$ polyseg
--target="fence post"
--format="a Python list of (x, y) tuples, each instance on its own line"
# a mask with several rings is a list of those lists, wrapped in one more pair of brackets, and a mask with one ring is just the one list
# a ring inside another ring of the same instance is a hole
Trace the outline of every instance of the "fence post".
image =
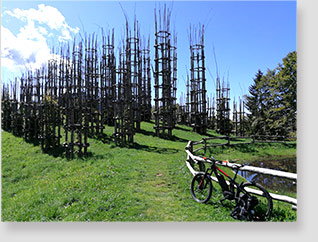
[(192, 153), (193, 153), (193, 141), (189, 141), (185, 149), (188, 150)]
[(206, 153), (207, 143), (205, 138), (202, 139), (204, 143), (204, 153)]

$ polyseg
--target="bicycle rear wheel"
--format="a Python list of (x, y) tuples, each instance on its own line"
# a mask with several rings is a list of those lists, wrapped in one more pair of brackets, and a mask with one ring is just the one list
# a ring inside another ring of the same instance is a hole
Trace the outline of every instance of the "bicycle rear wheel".
[(212, 194), (212, 183), (210, 179), (203, 173), (198, 173), (193, 177), (190, 188), (191, 192), (191, 194), (194, 200), (200, 203), (204, 203), (208, 202)]
[[(256, 183), (252, 183), (248, 182), (242, 185), (241, 188), (247, 193), (249, 197), (252, 196), (257, 199), (257, 204), (253, 207), (251, 211), (250, 211), (254, 220), (264, 220), (269, 216), (273, 206), (272, 199), (270, 195), (266, 189), (260, 185)], [(238, 196), (243, 193), (241, 191)]]

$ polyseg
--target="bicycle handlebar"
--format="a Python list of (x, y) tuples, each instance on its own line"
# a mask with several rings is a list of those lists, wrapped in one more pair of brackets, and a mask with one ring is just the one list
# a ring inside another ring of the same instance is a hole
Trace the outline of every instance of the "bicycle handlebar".
[(217, 160), (213, 157), (209, 158), (205, 157), (202, 157), (206, 162), (212, 164), (216, 163), (220, 164), (224, 162), (220, 160)]
[[(216, 163), (220, 165), (223, 163), (225, 162), (221, 160), (217, 160), (213, 157), (209, 158), (205, 157), (202, 157), (207, 163), (214, 164)], [(232, 166), (233, 169), (237, 169), (238, 170), (248, 164), (245, 163), (243, 164), (236, 164)]]

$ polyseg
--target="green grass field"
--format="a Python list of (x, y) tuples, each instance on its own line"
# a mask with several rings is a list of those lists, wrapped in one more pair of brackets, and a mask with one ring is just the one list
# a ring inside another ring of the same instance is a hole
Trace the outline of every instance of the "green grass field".
[[(173, 130), (174, 139), (170, 140), (154, 137), (153, 123), (142, 122), (141, 131), (134, 136), (135, 143), (129, 147), (118, 147), (109, 139), (102, 140), (90, 139), (89, 157), (68, 160), (62, 155), (47, 154), (42, 152), (40, 146), (25, 142), (22, 138), (16, 137), (9, 133), (2, 131), (2, 221), (236, 221), (229, 216), (235, 205), (227, 201), (223, 207), (218, 201), (223, 197), (219, 186), (215, 182), (212, 197), (208, 204), (199, 204), (192, 199), (189, 188), (192, 177), (185, 164), (186, 156), (184, 149), (188, 140), (198, 141), (202, 138), (199, 134), (192, 132), (190, 127), (180, 126)], [(216, 158), (223, 159), (238, 159), (238, 163), (268, 157), (296, 157), (296, 144), (269, 144), (259, 145), (255, 144), (244, 147), (232, 147), (218, 148), (209, 152), (213, 153)], [(274, 202), (274, 211), (270, 221), (296, 221), (296, 211), (291, 210), (291, 205), (280, 202)], [(113, 131), (113, 127), (106, 127), (105, 133), (110, 136)], [(213, 130), (208, 134), (215, 134)]]

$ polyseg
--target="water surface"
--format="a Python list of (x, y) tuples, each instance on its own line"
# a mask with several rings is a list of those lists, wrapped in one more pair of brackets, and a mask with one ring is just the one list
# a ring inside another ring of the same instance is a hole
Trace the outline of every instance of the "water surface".
[[(280, 192), (289, 192), (296, 193), (296, 182), (292, 180), (284, 178), (280, 178), (269, 175), (265, 175), (252, 172), (243, 171), (239, 171), (239, 175), (243, 176), (245, 178), (249, 181), (259, 183), (267, 189), (269, 189)], [(250, 166), (273, 169), (276, 170), (289, 172), (296, 173), (297, 169), (296, 170), (297, 165), (296, 158), (287, 158), (289, 159), (275, 160), (257, 161), (249, 163)]]

